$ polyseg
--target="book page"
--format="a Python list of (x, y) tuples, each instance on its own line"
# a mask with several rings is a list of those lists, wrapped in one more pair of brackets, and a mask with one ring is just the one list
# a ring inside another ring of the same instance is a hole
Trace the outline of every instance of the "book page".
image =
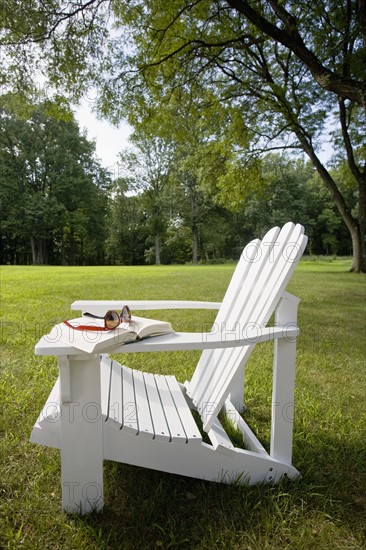
[(131, 324), (134, 330), (139, 338), (144, 338), (152, 336), (156, 336), (169, 333), (174, 332), (171, 323), (164, 321), (140, 317), (134, 315), (131, 320)]

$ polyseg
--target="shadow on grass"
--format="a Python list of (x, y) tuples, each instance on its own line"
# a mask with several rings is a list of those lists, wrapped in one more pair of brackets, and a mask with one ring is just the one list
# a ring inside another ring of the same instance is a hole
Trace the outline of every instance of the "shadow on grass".
[[(101, 547), (110, 548), (229, 548), (298, 548), (315, 547), (326, 548), (334, 539), (334, 547), (348, 548), (346, 540), (354, 541), (354, 548), (362, 548), (361, 540), (365, 535), (363, 521), (366, 513), (365, 504), (366, 483), (365, 478), (365, 445), (353, 446), (335, 441), (320, 433), (315, 442), (303, 441), (298, 445), (294, 462), (302, 473), (302, 478), (294, 482), (288, 481), (276, 486), (264, 485), (254, 487), (227, 485), (202, 481), (110, 462), (105, 464), (106, 499), (103, 513), (84, 517), (79, 520), (99, 533)], [(346, 546), (337, 545), (337, 534)]]

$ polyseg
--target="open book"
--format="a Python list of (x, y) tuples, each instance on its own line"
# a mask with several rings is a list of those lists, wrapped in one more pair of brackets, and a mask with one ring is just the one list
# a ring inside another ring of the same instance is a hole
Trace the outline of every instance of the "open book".
[[(166, 334), (174, 332), (172, 326), (169, 322), (139, 317), (134, 315), (129, 323), (122, 322), (116, 329), (107, 331), (75, 330), (63, 323), (56, 325), (48, 336), (53, 341), (61, 341), (71, 345), (76, 348), (89, 353), (96, 353), (108, 350), (139, 339)], [(75, 318), (68, 322), (74, 326), (97, 326), (104, 327), (104, 319), (96, 319), (84, 316), (85, 317)]]

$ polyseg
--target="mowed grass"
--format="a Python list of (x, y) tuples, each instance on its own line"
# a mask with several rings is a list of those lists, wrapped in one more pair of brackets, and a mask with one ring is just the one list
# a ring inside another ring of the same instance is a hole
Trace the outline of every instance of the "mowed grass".
[[(2, 328), (0, 391), (1, 474), (0, 479), (0, 547), (36, 549), (172, 548), (279, 549), (345, 549), (366, 548), (366, 389), (365, 276), (348, 273), (349, 261), (318, 262), (302, 261), (287, 289), (300, 297), (299, 322), (301, 333), (298, 343), (293, 462), (303, 476), (300, 480), (275, 486), (231, 486), (195, 480), (110, 462), (105, 462), (105, 506), (104, 513), (81, 517), (64, 514), (61, 510), (60, 463), (59, 451), (28, 443), (31, 429), (57, 377), (56, 359), (34, 356), (34, 345), (54, 324), (72, 316), (69, 305), (77, 299), (164, 299), (221, 300), (235, 265), (205, 266), (118, 267), (3, 267), (1, 284)], [(247, 367), (246, 388), (247, 420), (257, 431), (264, 444), (268, 446), (271, 394), (272, 346), (258, 346)], [(128, 355), (126, 363), (136, 368), (163, 373), (173, 372), (182, 383), (192, 375), (199, 352)], [(207, 330), (215, 315), (214, 311), (159, 311), (150, 315), (172, 321), (175, 330)]]

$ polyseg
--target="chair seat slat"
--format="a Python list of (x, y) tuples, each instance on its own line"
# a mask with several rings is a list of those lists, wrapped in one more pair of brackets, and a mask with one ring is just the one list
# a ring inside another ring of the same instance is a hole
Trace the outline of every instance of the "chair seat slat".
[(123, 424), (122, 401), (122, 377), (121, 366), (116, 362), (112, 360), (111, 363), (111, 375), (109, 395), (108, 410), (108, 422), (116, 428), (120, 429)]
[(109, 412), (110, 390), (112, 370), (112, 360), (106, 356), (101, 356), (101, 361), (100, 365), (101, 371), (101, 394), (103, 398), (101, 402), (102, 418), (103, 416), (104, 421), (108, 421)]
[(160, 396), (156, 384), (154, 375), (150, 373), (144, 373), (144, 378), (151, 415), (154, 428), (154, 439), (160, 440), (158, 439), (164, 440), (168, 437), (171, 438), (169, 430), (164, 413), (162, 406)]
[(123, 366), (122, 371), (123, 375), (122, 398), (122, 406), (123, 424), (122, 428), (134, 434), (138, 434), (138, 426), (135, 393), (133, 375), (133, 370)]
[(186, 443), (187, 439), (184, 428), (181, 421), (168, 385), (164, 376), (160, 375), (155, 375), (155, 380), (164, 413), (165, 418), (167, 422), (172, 443), (182, 442)]
[(136, 408), (137, 417), (138, 421), (138, 426), (139, 436), (144, 436), (148, 437), (152, 439), (154, 435), (154, 429), (150, 409), (148, 402), (144, 378), (143, 373), (134, 369), (133, 374), (135, 390)]
[(200, 432), (189, 408), (186, 400), (182, 392), (182, 390), (179, 384), (174, 376), (166, 376), (165, 378), (168, 385), (177, 410), (182, 423), (184, 428), (187, 439), (187, 443), (194, 443), (192, 442), (200, 443), (202, 439)]

